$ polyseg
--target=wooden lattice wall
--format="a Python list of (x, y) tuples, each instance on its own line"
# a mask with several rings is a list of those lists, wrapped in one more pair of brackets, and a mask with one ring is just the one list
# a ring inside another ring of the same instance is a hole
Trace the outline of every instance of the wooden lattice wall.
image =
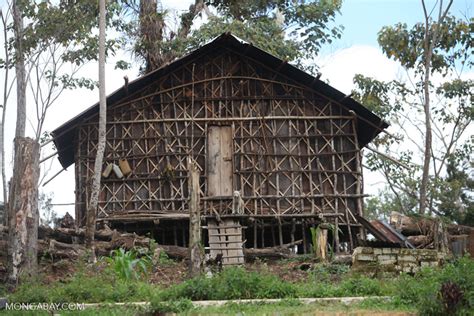
[[(181, 66), (140, 91), (108, 109), (107, 140), (104, 166), (123, 158), (128, 160), (133, 171), (126, 179), (107, 178), (102, 180), (99, 218), (147, 218), (151, 213), (178, 219), (187, 212), (187, 157), (192, 156), (198, 163), (201, 173), (200, 183), (202, 207), (204, 215), (229, 214), (232, 210), (232, 196), (208, 196), (208, 131), (213, 126), (228, 126), (232, 132), (232, 189), (241, 193), (244, 214), (262, 218), (270, 217), (291, 218), (321, 213), (342, 225), (357, 222), (352, 214), (362, 212), (362, 181), (360, 151), (357, 140), (356, 117), (335, 100), (330, 100), (321, 94), (279, 74), (278, 69), (269, 69), (260, 63), (239, 53), (222, 48)], [(97, 142), (97, 116), (82, 122), (79, 128), (76, 155), (76, 217), (83, 223), (89, 197), (89, 190)]]

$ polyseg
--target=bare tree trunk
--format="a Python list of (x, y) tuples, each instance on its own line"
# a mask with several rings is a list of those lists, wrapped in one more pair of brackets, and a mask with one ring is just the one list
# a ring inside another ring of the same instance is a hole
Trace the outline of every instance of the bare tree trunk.
[(189, 239), (190, 261), (190, 267), (189, 271), (191, 277), (199, 275), (202, 270), (201, 226), (199, 202), (199, 170), (194, 161), (188, 160), (188, 170), (189, 174), (188, 179), (188, 191), (190, 196), (189, 205), (189, 211), (190, 215), (189, 222)]
[(37, 188), (39, 176), (39, 143), (30, 138), (17, 137), (15, 140), (15, 171), (11, 186), (9, 204), (9, 235), (8, 252), (9, 256), (8, 275), (9, 284), (16, 285), (21, 278), (35, 275), (37, 271), (37, 248), (39, 216), (38, 207), (38, 190)]
[(106, 102), (105, 79), (105, 15), (106, 13), (105, 0), (100, 0), (99, 3), (99, 71), (99, 89), (100, 105), (99, 116), (98, 139), (98, 143), (95, 161), (94, 170), (89, 207), (87, 211), (86, 234), (86, 245), (92, 252), (92, 257), (95, 261), (94, 237), (96, 225), (96, 216), (98, 208), (98, 203), (100, 188), (101, 175), (106, 139)]
[(424, 56), (425, 57), (424, 66), (424, 78), (423, 82), (424, 98), (424, 103), (423, 105), (425, 117), (425, 140), (424, 157), (422, 179), (420, 189), (419, 214), (423, 214), (426, 212), (427, 202), (427, 192), (430, 168), (430, 164), (432, 147), (432, 131), (431, 122), (430, 99), (430, 76), (433, 51), (438, 42), (439, 30), (452, 4), (453, 0), (450, 0), (444, 12), (443, 11), (443, 1), (440, 1), (439, 8), (439, 14), (436, 27), (431, 30), (432, 23), (430, 23), (430, 17), (426, 8), (425, 1), (422, 0), (422, 2), (425, 18)]
[(14, 0), (12, 3), (12, 7), (14, 24), (15, 49), (16, 57), (15, 65), (17, 86), (17, 117), (15, 137), (25, 137), (26, 113), (26, 77), (24, 56), (23, 47), (23, 21), (22, 14), (18, 5), (18, 0)]
[(163, 39), (163, 33), (164, 21), (161, 15), (157, 14), (157, 0), (140, 0), (140, 14), (139, 18), (140, 22), (140, 30), (141, 42), (144, 47), (142, 52), (146, 61), (146, 74), (160, 67), (164, 62), (160, 52), (160, 45)]
[(8, 48), (7, 19), (1, 11), (0, 12), (3, 29), (4, 51), (5, 56), (4, 83), (4, 88), (2, 110), (2, 118), (0, 130), (0, 144), (1, 174), (2, 180), (3, 194), (4, 210), (0, 212), (3, 212), (3, 220), (0, 220), (0, 224), (8, 225), (7, 207), (8, 203), (8, 199), (7, 182), (5, 170), (5, 136), (5, 123), (7, 104), (9, 93), (8, 83), (9, 81), (9, 74), (10, 62)]
[(183, 14), (182, 13), (181, 19), (180, 28), (178, 32), (178, 36), (183, 39), (187, 37), (190, 33), (194, 18), (203, 10), (207, 9), (206, 5), (203, 0), (195, 0), (195, 3), (190, 5), (189, 10), (189, 11)]

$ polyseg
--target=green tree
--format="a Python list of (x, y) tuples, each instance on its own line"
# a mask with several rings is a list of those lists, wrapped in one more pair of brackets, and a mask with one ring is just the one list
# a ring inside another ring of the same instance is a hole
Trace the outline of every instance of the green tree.
[[(47, 111), (64, 89), (80, 87), (93, 87), (94, 83), (86, 78), (77, 78), (75, 71), (68, 72), (61, 68), (66, 65), (78, 67), (89, 60), (97, 59), (97, 37), (93, 31), (97, 26), (97, 14), (98, 10), (96, 1), (90, 0), (49, 2), (39, 1), (16, 0), (11, 3), (13, 28), (2, 13), (5, 42), (5, 56), (0, 62), (0, 66), (6, 70), (15, 67), (17, 89), (17, 121), (16, 128), (14, 170), (19, 171), (24, 160), (31, 161), (31, 165), (24, 169), (31, 171), (31, 181), (23, 181), (21, 172), (14, 172), (12, 182), (12, 193), (13, 201), (8, 201), (9, 215), (9, 246), (10, 261), (9, 280), (14, 286), (19, 280), (19, 271), (24, 270), (31, 275), (35, 275), (36, 257), (36, 235), (39, 218), (37, 201), (38, 197), (37, 182), (40, 168), (39, 163), (39, 144)], [(26, 120), (35, 121), (27, 115), (26, 92), (29, 87), (33, 101), (33, 107), (36, 111), (35, 139), (33, 140), (31, 158), (23, 153), (21, 157), (29, 157), (20, 160), (19, 143), (31, 143), (24, 138)], [(121, 22), (113, 11), (108, 22), (118, 26)], [(111, 41), (107, 47), (113, 52), (115, 42)], [(6, 103), (5, 90), (4, 97), (3, 118), (5, 118)], [(111, 8), (119, 12), (120, 7), (116, 5)], [(30, 217), (26, 220), (22, 219), (22, 215)], [(4, 151), (2, 147), (2, 159)]]
[[(316, 65), (307, 63), (308, 60), (312, 60), (324, 44), (330, 43), (341, 36), (342, 27), (334, 24), (335, 17), (341, 6), (342, 1), (336, 0), (299, 1), (283, 0), (272, 0), (268, 1), (254, 0), (237, 1), (233, 0), (197, 0), (183, 13), (178, 17), (179, 22), (176, 26), (166, 22), (171, 12), (162, 10), (155, 5), (154, 10), (147, 6), (147, 14), (143, 13), (142, 1), (132, 0), (122, 0), (122, 5), (130, 15), (131, 22), (124, 29), (127, 35), (133, 38), (135, 54), (146, 64), (142, 72), (149, 71), (150, 55), (155, 56), (155, 68), (195, 49), (224, 32), (230, 32), (279, 57), (314, 73), (318, 70)], [(205, 14), (208, 18), (207, 22), (196, 29), (192, 30), (193, 23), (196, 17)], [(160, 34), (153, 37), (143, 30), (152, 30)], [(212, 14), (210, 8), (216, 9), (217, 15)]]
[(95, 255), (94, 239), (96, 224), (96, 216), (98, 209), (98, 203), (100, 188), (102, 168), (106, 142), (106, 114), (107, 110), (106, 105), (105, 74), (105, 63), (106, 21), (106, 0), (100, 0), (99, 5), (100, 9), (99, 16), (99, 67), (98, 71), (99, 77), (99, 114), (98, 141), (94, 167), (94, 172), (91, 187), (91, 193), (90, 202), (87, 210), (86, 241), (86, 245), (91, 249), (92, 259), (94, 262), (96, 258)]
[(433, 193), (436, 195), (437, 206), (439, 213), (456, 222), (463, 225), (474, 226), (474, 198), (473, 194), (474, 190), (474, 157), (471, 155), (470, 159), (464, 159), (461, 161), (457, 161), (457, 159), (450, 159), (447, 165), (446, 176), (440, 179), (440, 183), (436, 186), (437, 190)]
[[(379, 33), (378, 41), (385, 54), (399, 62), (405, 68), (407, 79), (384, 82), (358, 75), (354, 79), (356, 86), (354, 96), (398, 129), (397, 137), (381, 136), (374, 142), (378, 149), (396, 157), (410, 168), (404, 168), (372, 153), (367, 154), (367, 164), (371, 169), (380, 171), (388, 183), (382, 202), (392, 205), (392, 209), (408, 213), (422, 210), (421, 200), (425, 200), (429, 213), (433, 212), (441, 214), (439, 207), (439, 190), (451, 190), (443, 179), (448, 169), (448, 162), (455, 157), (457, 161), (467, 160), (472, 151), (460, 149), (472, 147), (472, 133), (468, 129), (473, 119), (473, 101), (474, 81), (463, 77), (463, 71), (472, 69), (473, 63), (472, 19), (468, 21), (448, 15), (439, 24), (428, 19), (428, 23), (417, 23), (411, 29), (405, 24), (384, 27)], [(429, 154), (429, 167), (426, 188), (426, 198), (423, 198), (423, 191), (426, 162), (425, 152)], [(426, 38), (432, 47), (431, 64), (427, 70)], [(432, 133), (432, 145), (426, 146), (427, 133)], [(426, 33), (427, 28), (430, 34), (437, 33), (437, 40), (432, 40)]]

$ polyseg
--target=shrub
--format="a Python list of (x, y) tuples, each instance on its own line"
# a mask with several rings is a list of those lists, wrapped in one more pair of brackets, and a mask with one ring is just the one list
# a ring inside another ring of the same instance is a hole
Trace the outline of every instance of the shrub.
[(9, 296), (9, 300), (13, 302), (32, 303), (55, 302), (55, 303), (72, 302), (114, 302), (127, 301), (146, 300), (155, 290), (151, 285), (141, 282), (124, 281), (120, 279), (116, 279), (115, 275), (106, 270), (99, 275), (88, 275), (83, 272), (79, 272), (67, 281), (58, 281), (48, 284), (43, 283), (41, 280), (37, 280), (23, 283), (18, 287), (14, 293)]
[(113, 268), (118, 277), (124, 280), (138, 279), (140, 275), (146, 275), (149, 266), (151, 266), (151, 262), (148, 256), (138, 257), (138, 253), (132, 250), (126, 251), (120, 247), (119, 249), (112, 251), (112, 258), (105, 258)]
[(318, 282), (325, 282), (329, 281), (334, 278), (338, 278), (348, 273), (350, 269), (350, 267), (346, 265), (342, 264), (332, 264), (323, 263), (317, 264), (312, 268), (310, 274), (314, 279), (314, 280)]
[(338, 296), (359, 296), (382, 295), (383, 291), (380, 280), (370, 278), (363, 276), (359, 277), (353, 277), (343, 280), (339, 286), (338, 291), (337, 290)]
[(296, 288), (293, 284), (283, 281), (275, 276), (267, 274), (260, 274), (256, 272), (248, 272), (241, 268), (227, 268), (220, 273), (210, 278), (204, 276), (200, 276), (184, 282), (171, 288), (163, 293), (162, 299), (167, 300), (183, 298), (187, 298), (193, 300), (209, 300), (232, 299), (273, 298), (279, 298), (294, 297), (296, 294)]
[[(413, 277), (405, 275), (400, 278), (398, 284), (396, 291), (395, 299), (402, 304), (412, 304), (416, 305), (421, 315), (460, 315), (469, 314), (474, 308), (474, 261), (466, 257), (447, 264), (443, 269), (426, 268)], [(451, 284), (451, 287), (459, 291), (458, 300), (455, 305), (454, 309), (449, 307), (453, 302), (447, 302), (447, 293), (443, 293), (443, 284), (447, 291), (447, 284)]]

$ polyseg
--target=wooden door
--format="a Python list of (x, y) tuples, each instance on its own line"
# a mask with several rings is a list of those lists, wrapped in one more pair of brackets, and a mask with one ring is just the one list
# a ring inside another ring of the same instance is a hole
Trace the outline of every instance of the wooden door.
[(233, 152), (232, 130), (231, 126), (210, 126), (208, 129), (208, 169), (208, 196), (212, 197), (213, 196), (232, 196), (233, 178), (232, 156)]

